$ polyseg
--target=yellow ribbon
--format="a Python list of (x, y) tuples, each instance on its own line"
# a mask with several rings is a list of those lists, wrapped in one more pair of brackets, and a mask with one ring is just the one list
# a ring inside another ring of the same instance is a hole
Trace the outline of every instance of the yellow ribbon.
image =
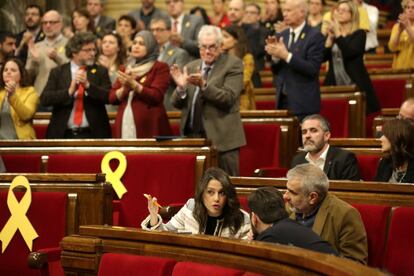
[[(101, 164), (101, 168), (102, 172), (106, 174), (106, 181), (111, 183), (113, 188), (117, 194), (119, 199), (123, 198), (122, 197), (127, 191), (125, 187), (121, 181), (121, 179), (124, 174), (126, 170), (127, 164), (126, 158), (124, 154), (118, 151), (111, 151), (106, 154), (102, 160)], [(119, 164), (114, 173), (110, 167), (110, 161), (113, 159), (117, 159), (119, 162)]]
[[(26, 214), (30, 206), (32, 198), (31, 197), (31, 189), (28, 181), (26, 177), (22, 176), (16, 176), (13, 180), (9, 188), (7, 199), (7, 204), (10, 211), (11, 215), (9, 219), (5, 225), (0, 233), (0, 240), (2, 243), (2, 252), (3, 254), (12, 239), (15, 233), (19, 230), (29, 249), (32, 251), (33, 242), (38, 236), (36, 231), (27, 217)], [(18, 186), (22, 186), (26, 188), (26, 191), (20, 202), (18, 202), (14, 194), (13, 189)]]

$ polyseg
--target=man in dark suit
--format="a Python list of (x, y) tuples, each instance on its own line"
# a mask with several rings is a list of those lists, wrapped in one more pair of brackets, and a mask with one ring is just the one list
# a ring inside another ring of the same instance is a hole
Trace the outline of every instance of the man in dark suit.
[(149, 29), (151, 20), (154, 18), (164, 17), (168, 18), (168, 15), (163, 11), (156, 7), (155, 6), (155, 0), (141, 0), (141, 8), (136, 9), (127, 14), (131, 16), (136, 20), (137, 24), (137, 29), (138, 31), (144, 29)]
[(201, 17), (194, 15), (189, 15), (184, 13), (184, 4), (183, 0), (166, 0), (168, 15), (169, 15), (172, 23), (172, 33), (170, 38), (170, 42), (174, 45), (178, 47), (182, 48), (188, 52), (193, 58), (199, 58), (199, 52), (197, 39), (200, 29), (203, 25), (203, 21)]
[(286, 0), (283, 11), (284, 22), (289, 28), (285, 30), (277, 37), (272, 37), (267, 39), (265, 48), (267, 53), (272, 56), (273, 63), (272, 70), (275, 75), (276, 97), (276, 109), (287, 109), (297, 116), (300, 120), (307, 115), (319, 113), (320, 106), (319, 70), (323, 59), (324, 43), (324, 37), (319, 31), (306, 24), (307, 6), (307, 0)]
[(367, 237), (364, 224), (358, 211), (352, 206), (328, 192), (329, 185), (329, 181), (323, 171), (316, 166), (311, 164), (301, 164), (288, 171), (287, 176), (286, 192), (283, 197), (286, 204), (292, 212), (290, 218), (313, 230), (317, 234), (324, 240), (330, 243), (337, 251), (342, 256), (354, 260), (363, 264), (367, 264), (368, 250)]
[(26, 29), (16, 35), (16, 49), (15, 54), (25, 65), (28, 57), (28, 44), (33, 44), (41, 41), (46, 37), (42, 31), (41, 26), (41, 20), (43, 15), (43, 11), (41, 7), (35, 4), (31, 4), (26, 7), (24, 20), (25, 22)]
[(233, 55), (223, 54), (221, 50), (222, 38), (221, 30), (215, 26), (206, 25), (200, 30), (199, 39), (200, 54), (201, 58), (190, 63), (184, 68), (184, 73), (176, 64), (171, 67), (171, 74), (178, 87), (172, 95), (172, 102), (175, 107), (182, 110), (181, 125), (181, 134), (192, 137), (205, 137), (211, 140), (218, 150), (219, 154), (219, 167), (231, 175), (235, 176), (239, 175), (239, 148), (246, 144), (245, 136), (239, 111), (240, 101), (240, 94), (243, 88), (243, 65), (241, 60)]
[(86, 33), (78, 33), (70, 39), (66, 46), (66, 55), (71, 61), (55, 68), (51, 72), (45, 88), (41, 96), (41, 103), (45, 106), (53, 106), (52, 116), (46, 134), (46, 138), (111, 138), (110, 129), (108, 116), (104, 105), (108, 102), (108, 96), (111, 84), (108, 74), (107, 69), (94, 63), (97, 46), (95, 45), (96, 38), (91, 32)]
[[(160, 50), (159, 53), (158, 60), (166, 63), (170, 66), (174, 64), (178, 64), (179, 68), (183, 68), (188, 62), (192, 60), (186, 51), (182, 49), (171, 44), (169, 40), (171, 35), (171, 20), (167, 17), (152, 18), (150, 25), (150, 29), (157, 41)], [(174, 81), (171, 81), (168, 89), (164, 97), (164, 106), (167, 111), (171, 111), (176, 110), (172, 105), (171, 100), (171, 96), (176, 87)]]
[(104, 1), (106, 0), (87, 0), (87, 4), (86, 6), (87, 10), (94, 21), (95, 31), (101, 38), (104, 33), (109, 31), (113, 31), (115, 28), (116, 23), (114, 19), (108, 16), (103, 15), (104, 7)]
[(291, 167), (294, 167), (299, 164), (307, 163), (311, 163), (317, 166), (325, 172), (329, 179), (334, 180), (339, 180), (341, 179), (359, 181), (360, 179), (360, 174), (357, 160), (355, 154), (346, 150), (329, 145), (329, 140), (331, 135), (329, 122), (322, 116), (318, 114), (314, 114), (304, 118), (301, 127), (303, 150), (304, 152), (297, 154), (293, 159)]
[(248, 204), (250, 211), (251, 224), (254, 240), (295, 246), (323, 253), (339, 255), (328, 242), (324, 241), (315, 233), (310, 229), (291, 219), (286, 211), (282, 193), (274, 187), (261, 187), (251, 193), (248, 198)]

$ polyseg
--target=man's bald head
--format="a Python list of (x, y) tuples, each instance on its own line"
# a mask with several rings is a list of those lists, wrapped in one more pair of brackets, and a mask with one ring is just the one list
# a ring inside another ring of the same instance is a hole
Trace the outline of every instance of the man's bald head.
[(403, 102), (403, 103), (400, 108), (399, 115), (399, 117), (403, 118), (408, 119), (414, 120), (414, 98), (410, 98)]
[(240, 25), (242, 21), (244, 14), (245, 5), (244, 0), (231, 0), (228, 5), (228, 9), (227, 14), (231, 22), (234, 24)]
[(42, 19), (42, 29), (45, 34), (47, 38), (51, 39), (55, 38), (60, 34), (63, 27), (62, 21), (62, 17), (58, 11), (54, 10), (48, 10), (44, 15)]

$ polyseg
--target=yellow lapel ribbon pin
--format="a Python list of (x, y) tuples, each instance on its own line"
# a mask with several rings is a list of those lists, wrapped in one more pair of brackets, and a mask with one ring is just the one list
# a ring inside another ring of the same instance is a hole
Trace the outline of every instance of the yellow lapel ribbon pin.
[(185, 27), (188, 28), (189, 28), (191, 24), (189, 23), (191, 22), (186, 22)]
[(146, 76), (142, 77), (139, 81), (139, 83), (143, 84), (145, 82), (146, 78)]
[[(28, 181), (26, 177), (22, 176), (16, 176), (13, 180), (9, 188), (7, 199), (7, 204), (10, 211), (11, 215), (7, 222), (0, 233), (0, 240), (2, 243), (2, 252), (3, 254), (16, 232), (19, 230), (28, 247), (31, 252), (32, 250), (33, 242), (38, 236), (36, 231), (27, 217), (26, 214), (31, 204), (32, 197), (31, 196), (31, 189)], [(18, 186), (22, 186), (26, 188), (26, 191), (19, 203), (19, 201), (16, 198), (13, 189)]]
[(96, 73), (96, 69), (94, 67), (92, 70), (91, 68), (91, 73), (94, 74)]
[[(106, 154), (102, 160), (101, 164), (101, 168), (102, 172), (106, 174), (106, 181), (111, 183), (113, 188), (117, 194), (119, 199), (123, 198), (122, 197), (127, 191), (121, 180), (126, 170), (127, 164), (126, 158), (124, 154), (118, 151), (111, 151)], [(119, 161), (119, 164), (115, 171), (111, 171), (110, 162), (113, 158)]]
[(172, 56), (174, 52), (174, 50), (172, 49), (167, 52), (168, 56)]
[(300, 37), (302, 40), (305, 38), (305, 33), (302, 33)]

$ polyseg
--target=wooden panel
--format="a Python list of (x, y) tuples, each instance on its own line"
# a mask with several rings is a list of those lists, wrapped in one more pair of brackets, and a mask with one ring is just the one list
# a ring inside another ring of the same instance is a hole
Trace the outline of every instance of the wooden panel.
[(250, 242), (216, 237), (205, 235), (187, 235), (154, 231), (146, 231), (132, 228), (92, 226), (82, 226), (80, 232), (81, 236), (73, 236), (65, 237), (61, 243), (62, 251), (62, 265), (66, 273), (72, 273), (81, 272), (96, 275), (100, 257), (104, 253), (109, 252), (156, 256), (171, 258), (181, 261), (188, 261), (206, 263), (269, 275), (315, 275), (319, 274), (340, 275), (383, 275), (378, 271), (346, 259), (293, 247), (259, 242)]

